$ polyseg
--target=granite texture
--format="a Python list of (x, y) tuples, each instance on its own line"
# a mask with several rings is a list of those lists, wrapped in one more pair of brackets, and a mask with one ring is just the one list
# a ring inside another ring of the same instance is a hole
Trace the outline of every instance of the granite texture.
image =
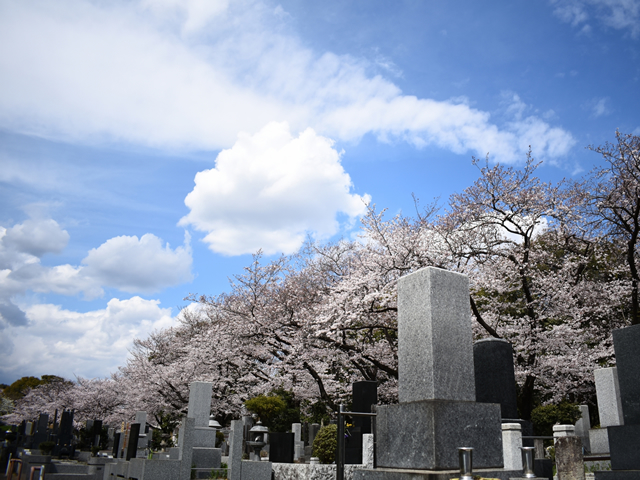
[(558, 480), (584, 480), (584, 469), (582, 453), (582, 443), (580, 438), (576, 436), (565, 436), (555, 440), (555, 455), (557, 474)]
[(582, 417), (576, 422), (575, 427), (575, 435), (581, 438), (583, 446), (587, 452), (590, 452), (591, 450), (589, 438), (590, 421), (589, 414), (589, 410), (587, 405), (579, 405)]
[(231, 420), (231, 430), (229, 438), (229, 444), (228, 477), (229, 480), (241, 480), (242, 455), (243, 433), (243, 425), (242, 420)]
[(378, 436), (376, 450), (377, 465), (381, 467), (423, 469), (442, 470), (459, 468), (458, 447), (474, 447), (473, 462), (474, 468), (502, 468), (502, 434), (499, 405), (470, 402), (436, 401), (424, 401), (378, 407), (377, 428)]
[(365, 467), (369, 468), (373, 468), (374, 458), (374, 435), (369, 433), (362, 435), (362, 463)]
[(624, 426), (607, 427), (608, 432), (611, 462), (612, 470), (640, 470), (640, 425), (624, 425)]
[(624, 425), (640, 425), (640, 325), (636, 325), (612, 331), (618, 373), (619, 389), (624, 420)]
[(425, 400), (475, 401), (475, 385), (468, 280), (467, 276), (432, 267), (428, 267), (401, 278), (398, 282), (398, 368), (399, 382), (398, 393), (400, 403)]
[(609, 367), (611, 368), (596, 369), (594, 372), (596, 391), (600, 424), (602, 428), (610, 426), (622, 425), (624, 422), (623, 418), (618, 376), (617, 367)]
[[(336, 476), (336, 466), (319, 464), (315, 465), (309, 464), (292, 464), (272, 463), (273, 480), (335, 480)], [(345, 465), (344, 476), (345, 480), (352, 480), (354, 471), (363, 466), (359, 465)]]
[(609, 453), (608, 428), (600, 428), (598, 429), (589, 429), (589, 440), (592, 454)]
[(501, 415), (503, 419), (518, 419), (516, 385), (513, 358), (513, 350), (511, 345), (507, 340), (492, 338), (476, 341), (473, 346), (475, 381), (476, 401), (484, 403), (499, 403), (501, 407)]
[[(460, 470), (438, 471), (414, 470), (406, 469), (402, 470), (396, 469), (385, 469), (381, 468), (372, 470), (370, 469), (356, 468), (353, 474), (352, 480), (443, 480), (458, 479), (460, 475)], [(473, 469), (474, 476), (493, 479), (508, 480), (522, 476), (522, 470), (509, 470), (501, 469), (497, 470), (491, 469)]]
[(215, 448), (216, 438), (216, 429), (208, 427), (195, 427), (193, 431), (194, 442), (194, 446), (211, 448)]
[(188, 412), (187, 417), (195, 419), (195, 427), (208, 427), (208, 423), (211, 409), (212, 387), (212, 383), (206, 382), (191, 382), (189, 390), (189, 397)]
[(272, 480), (272, 466), (271, 462), (255, 461), (241, 461), (241, 480)]
[(521, 425), (518, 423), (504, 423), (501, 425), (502, 429), (502, 434), (503, 456), (504, 468), (510, 470), (523, 470), (522, 453), (522, 436)]
[(192, 454), (192, 464), (195, 464), (196, 468), (220, 468), (221, 464), (221, 450), (217, 448), (199, 447), (194, 447)]
[(640, 480), (640, 471), (595, 471), (595, 480)]

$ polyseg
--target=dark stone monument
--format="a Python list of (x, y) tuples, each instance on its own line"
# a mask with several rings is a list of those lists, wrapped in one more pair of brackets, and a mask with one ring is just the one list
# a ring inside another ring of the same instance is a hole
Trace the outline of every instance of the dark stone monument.
[(47, 442), (49, 435), (48, 427), (49, 419), (49, 414), (40, 414), (37, 422), (35, 427), (35, 431), (33, 435), (32, 444), (34, 448), (39, 448), (40, 443)]
[(99, 446), (100, 444), (100, 438), (102, 431), (102, 420), (94, 420), (93, 423), (91, 439), (92, 439), (92, 446)]
[(293, 463), (294, 459), (294, 441), (295, 433), (286, 433), (274, 432), (269, 434), (269, 460), (273, 463)]
[(620, 396), (624, 425), (607, 426), (612, 470), (608, 472), (596, 472), (596, 480), (618, 480), (630, 478), (640, 479), (640, 325), (635, 325), (626, 328), (614, 330), (613, 337)]
[(74, 412), (70, 410), (63, 410), (61, 417), (58, 439), (58, 443), (56, 447), (55, 454), (61, 456), (72, 456), (74, 452), (73, 439), (73, 420)]
[[(345, 440), (345, 464), (362, 464), (362, 435), (366, 433), (371, 433), (371, 417), (354, 417), (350, 423), (354, 426), (346, 429), (350, 434)], [(359, 381), (352, 384), (352, 404), (351, 411), (368, 413), (371, 412), (371, 406), (377, 404), (377, 381)]]
[(120, 432), (116, 432), (115, 434), (114, 432), (113, 448), (112, 452), (113, 458), (118, 458), (118, 450), (120, 442), (120, 438), (121, 434)]
[(127, 461), (132, 458), (136, 458), (137, 453), (137, 449), (140, 431), (140, 424), (138, 423), (131, 424), (128, 438), (126, 458)]
[(516, 385), (513, 358), (513, 350), (511, 344), (506, 340), (495, 338), (490, 338), (476, 341), (473, 348), (476, 396), (476, 402), (487, 403), (499, 403), (501, 407), (501, 418), (506, 419), (518, 419)]

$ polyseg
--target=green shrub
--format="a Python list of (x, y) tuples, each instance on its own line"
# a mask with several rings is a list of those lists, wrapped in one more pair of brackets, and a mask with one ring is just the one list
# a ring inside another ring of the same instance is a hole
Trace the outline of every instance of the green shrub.
[(323, 464), (329, 464), (334, 462), (335, 460), (337, 445), (337, 425), (331, 424), (321, 428), (315, 438), (313, 445), (313, 456), (318, 457)]
[(51, 441), (47, 441), (43, 442), (38, 445), (38, 449), (40, 450), (43, 455), (51, 455), (55, 446), (55, 442)]
[(581, 412), (578, 405), (564, 401), (556, 405), (552, 404), (537, 407), (531, 412), (531, 417), (536, 435), (545, 436), (553, 436), (553, 425), (558, 424), (569, 424), (573, 425), (581, 416)]

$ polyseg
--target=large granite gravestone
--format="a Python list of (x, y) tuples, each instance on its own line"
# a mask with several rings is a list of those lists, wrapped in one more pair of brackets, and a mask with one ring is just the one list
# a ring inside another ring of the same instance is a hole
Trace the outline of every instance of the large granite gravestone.
[(589, 429), (589, 441), (591, 453), (609, 453), (609, 444), (607, 427), (620, 425), (623, 423), (622, 406), (620, 396), (617, 368), (615, 367), (595, 369), (594, 374), (599, 416), (600, 420), (600, 428)]
[(401, 278), (398, 283), (398, 325), (399, 405), (378, 406), (377, 426), (378, 434), (376, 453), (377, 465), (383, 468), (436, 470), (455, 469), (459, 466), (458, 447), (474, 447), (474, 468), (502, 468), (502, 438), (500, 404), (476, 403), (474, 366), (468, 280), (464, 275), (430, 267)]
[(516, 384), (515, 379), (512, 346), (507, 340), (495, 338), (489, 338), (477, 341), (473, 345), (476, 401), (483, 403), (497, 403), (501, 405), (501, 418), (506, 419), (518, 419)]
[(619, 386), (620, 400), (624, 425), (607, 426), (612, 470), (608, 472), (596, 472), (596, 480), (605, 480), (640, 479), (640, 324), (613, 331), (613, 337)]

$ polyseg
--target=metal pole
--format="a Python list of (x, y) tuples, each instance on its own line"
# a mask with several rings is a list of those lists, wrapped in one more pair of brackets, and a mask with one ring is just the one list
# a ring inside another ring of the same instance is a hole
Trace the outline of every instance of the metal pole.
[(344, 405), (340, 404), (338, 414), (337, 437), (337, 447), (336, 470), (336, 480), (344, 480), (344, 419), (343, 415), (344, 409)]
[(537, 476), (534, 472), (534, 453), (535, 447), (521, 447), (522, 455), (522, 460), (524, 472), (523, 477), (526, 478), (534, 478)]
[(472, 467), (472, 460), (473, 448), (469, 447), (458, 447), (459, 453), (460, 476), (460, 480), (473, 480)]

